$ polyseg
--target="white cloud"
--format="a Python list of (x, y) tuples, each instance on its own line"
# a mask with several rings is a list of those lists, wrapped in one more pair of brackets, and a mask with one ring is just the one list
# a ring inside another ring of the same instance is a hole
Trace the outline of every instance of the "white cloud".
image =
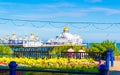
[(22, 15), (11, 15), (15, 17), (25, 18), (27, 19), (28, 18), (34, 19), (41, 18), (51, 18), (64, 17), (81, 17), (87, 15), (85, 13), (75, 12), (60, 12), (58, 13), (53, 13), (49, 14), (51, 13), (45, 14), (28, 14), (24, 15), (26, 14)]
[[(23, 13), (20, 11), (24, 11), (24, 14), (26, 12), (30, 13), (33, 12), (37, 13), (35, 12), (39, 13), (44, 12), (44, 13), (49, 12), (47, 13), (52, 12), (55, 11), (53, 12), (60, 11), (61, 11), (62, 8), (64, 11), (64, 8), (69, 8), (67, 9), (71, 8), (76, 7), (76, 5), (71, 3), (63, 2), (64, 3), (60, 3), (46, 4), (48, 3), (44, 4), (27, 4), (19, 3), (5, 2), (0, 2), (0, 6), (1, 6), (4, 8), (1, 8), (7, 11), (9, 11), (9, 13), (12, 12), (17, 12), (15, 13), (19, 12), (17, 13)], [(3, 7), (6, 6), (7, 8)]]
[(15, 5), (25, 7), (25, 6), (36, 7), (41, 7), (48, 8), (52, 8), (65, 7), (73, 7), (77, 5), (74, 4), (65, 2), (61, 3), (57, 3), (49, 4), (45, 3), (47, 4), (29, 4), (19, 3), (5, 2), (0, 2), (0, 5), (15, 6)]
[(75, 12), (79, 12), (87, 14), (90, 13), (98, 13), (98, 12), (102, 14), (105, 13), (107, 15), (109, 15), (120, 14), (120, 9), (107, 8), (101, 7), (90, 7), (92, 8), (88, 8), (84, 9), (86, 8), (82, 9), (73, 9), (77, 11)]
[(3, 10), (2, 10), (1, 9), (0, 14), (5, 14), (9, 12)]
[(0, 5), (12, 5), (16, 3), (6, 2), (0, 2)]
[[(86, 16), (87, 14), (94, 13), (99, 13), (100, 11), (100, 14), (112, 15), (116, 14), (120, 14), (120, 9), (107, 8), (101, 7), (96, 7), (84, 8), (80, 8), (74, 4), (72, 3), (63, 3), (47, 4), (23, 4), (19, 3), (21, 4), (12, 3), (8, 2), (9, 3), (4, 2), (0, 2), (0, 6), (3, 5), (9, 6), (9, 4), (11, 8), (12, 6), (12, 9), (7, 9), (7, 10), (4, 8), (0, 8), (1, 9), (0, 13), (6, 13), (8, 12), (7, 16), (8, 14), (12, 17), (18, 18), (31, 19), (46, 18), (52, 18), (65, 17), (69, 18), (70, 17), (74, 18), (77, 17), (75, 18)], [(103, 0), (101, 0), (87, 0), (85, 1), (99, 2)], [(16, 7), (17, 6), (19, 7)]]
[[(69, 17), (76, 18), (85, 16), (89, 13), (99, 13), (100, 12), (102, 14), (106, 13), (104, 14), (109, 15), (120, 14), (120, 10), (118, 9), (105, 8), (101, 7), (91, 7), (93, 8), (81, 9), (76, 9), (72, 8), (74, 9), (66, 9), (66, 11), (61, 11), (50, 13), (46, 13), (32, 14), (17, 14), (19, 15), (15, 14), (11, 16), (16, 17), (28, 19), (32, 18), (31, 19), (46, 18), (52, 18), (65, 17)], [(67, 10), (68, 10), (70, 11), (68, 12)]]
[(77, 6), (71, 3), (57, 3), (55, 4), (45, 4), (39, 5), (43, 7), (53, 8), (66, 7), (73, 7)]
[(108, 15), (116, 14), (120, 14), (120, 9), (113, 9), (109, 8), (97, 7), (93, 7), (95, 8), (90, 8), (90, 10), (88, 11), (93, 12), (103, 12), (107, 14)]
[(5, 8), (0, 7), (0, 14), (5, 14), (9, 12), (4, 9)]
[(102, 2), (102, 0), (84, 0), (87, 2)]

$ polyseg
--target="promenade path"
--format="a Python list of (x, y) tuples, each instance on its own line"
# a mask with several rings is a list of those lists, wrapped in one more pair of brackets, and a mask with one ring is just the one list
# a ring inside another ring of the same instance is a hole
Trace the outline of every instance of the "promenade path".
[(110, 70), (108, 75), (120, 75), (120, 57), (116, 57), (118, 58), (115, 58), (114, 65), (113, 67), (110, 67)]

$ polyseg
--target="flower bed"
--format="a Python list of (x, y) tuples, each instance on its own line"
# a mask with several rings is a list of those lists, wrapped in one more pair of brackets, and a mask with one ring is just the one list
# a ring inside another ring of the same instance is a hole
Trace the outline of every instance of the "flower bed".
[(82, 71), (89, 72), (97, 72), (97, 68), (98, 64), (96, 63), (97, 62), (91, 59), (78, 59), (68, 58), (70, 59), (66, 58), (52, 58), (48, 59), (46, 58), (42, 59), (42, 58), (37, 59), (29, 58), (31, 59), (27, 58), (21, 58), (23, 57), (18, 58), (14, 58), (2, 57), (4, 58), (0, 58), (0, 64), (5, 66), (5, 65), (7, 66), (10, 62), (11, 61), (17, 61), (15, 62), (19, 65), (17, 66), (21, 68), (38, 69), (43, 69), (58, 70), (71, 70), (76, 71), (80, 71), (84, 72)]

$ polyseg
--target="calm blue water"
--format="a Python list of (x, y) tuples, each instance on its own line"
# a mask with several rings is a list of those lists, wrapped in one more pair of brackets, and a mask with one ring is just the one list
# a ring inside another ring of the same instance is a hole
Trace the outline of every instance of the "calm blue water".
[(120, 52), (120, 43), (117, 43), (116, 45)]

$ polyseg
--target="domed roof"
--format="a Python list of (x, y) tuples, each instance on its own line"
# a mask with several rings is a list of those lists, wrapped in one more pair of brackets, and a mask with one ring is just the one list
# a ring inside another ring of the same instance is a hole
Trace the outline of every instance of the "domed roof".
[(68, 31), (69, 29), (66, 25), (64, 28), (64, 31)]
[(62, 34), (63, 36), (64, 37), (68, 39), (72, 39), (74, 36), (72, 34), (68, 33), (64, 33)]

